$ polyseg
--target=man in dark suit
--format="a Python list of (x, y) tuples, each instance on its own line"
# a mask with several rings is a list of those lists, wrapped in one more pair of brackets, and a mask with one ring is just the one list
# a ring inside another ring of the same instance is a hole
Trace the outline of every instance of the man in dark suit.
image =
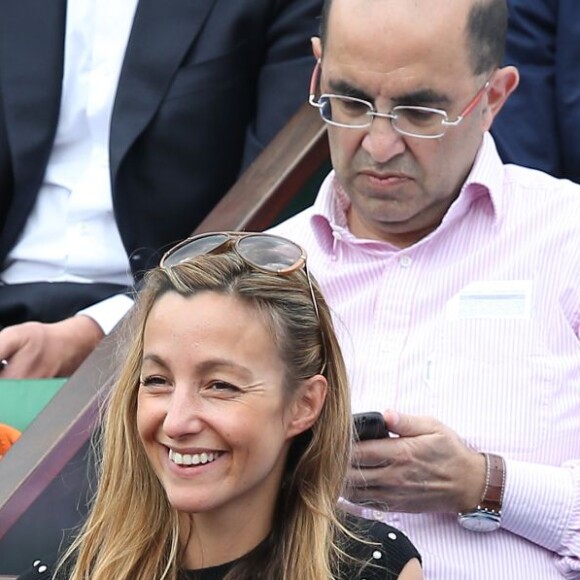
[(128, 308), (126, 302), (100, 323), (95, 310), (76, 317), (77, 311), (117, 296), (159, 260), (161, 250), (190, 233), (305, 99), (312, 64), (309, 40), (317, 31), (321, 0), (253, 0), (249, 2), (213, 0), (133, 0), (120, 4), (106, 0), (57, 0), (48, 3), (35, 0), (1, 0), (0, 11), (0, 309), (0, 358), (8, 361), (0, 376), (11, 377), (69, 375)]
[(498, 116), (492, 130), (500, 154), (504, 160), (544, 171), (560, 178), (565, 178), (580, 183), (580, 148), (579, 144), (580, 118), (580, 2), (576, 0), (508, 0), (509, 20), (506, 50), (506, 64), (516, 65), (520, 73), (520, 84)]

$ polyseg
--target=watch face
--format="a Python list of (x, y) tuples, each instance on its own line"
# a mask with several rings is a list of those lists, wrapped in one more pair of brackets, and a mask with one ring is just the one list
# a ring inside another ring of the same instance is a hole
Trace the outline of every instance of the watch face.
[(478, 532), (489, 532), (497, 530), (500, 526), (500, 516), (496, 514), (481, 512), (475, 512), (459, 516), (458, 520), (461, 526), (471, 531)]

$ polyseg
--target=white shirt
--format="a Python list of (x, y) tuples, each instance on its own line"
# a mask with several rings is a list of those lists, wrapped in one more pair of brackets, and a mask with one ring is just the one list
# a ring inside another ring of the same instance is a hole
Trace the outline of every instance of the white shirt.
[[(8, 284), (44, 281), (89, 283), (96, 282), (113, 283), (130, 286), (133, 280), (128, 259), (114, 218), (109, 167), (109, 143), (110, 125), (116, 89), (138, 0), (69, 0), (67, 7), (63, 84), (59, 119), (54, 143), (41, 189), (20, 239), (8, 256), (8, 265), (1, 277)], [(127, 296), (120, 295), (81, 312), (92, 316), (107, 333), (133, 303)]]

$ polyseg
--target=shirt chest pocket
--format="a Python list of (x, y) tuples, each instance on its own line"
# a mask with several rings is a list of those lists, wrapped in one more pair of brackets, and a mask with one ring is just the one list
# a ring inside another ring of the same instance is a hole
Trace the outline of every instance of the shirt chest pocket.
[(467, 320), (449, 320), (442, 323), (438, 344), (430, 358), (429, 381), (437, 418), (455, 429), (467, 442), (487, 451), (507, 451), (515, 453), (525, 453), (536, 449), (545, 438), (550, 420), (550, 403), (554, 388), (554, 373), (551, 357), (534, 320), (526, 319), (471, 319)]

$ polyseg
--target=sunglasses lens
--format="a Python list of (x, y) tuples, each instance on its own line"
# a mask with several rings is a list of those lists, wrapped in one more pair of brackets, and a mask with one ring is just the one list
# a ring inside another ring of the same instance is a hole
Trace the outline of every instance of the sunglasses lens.
[(207, 236), (196, 238), (185, 242), (167, 255), (163, 261), (163, 267), (171, 267), (198, 256), (210, 253), (223, 244), (230, 238), (225, 234), (213, 234)]
[(304, 265), (304, 257), (302, 249), (297, 245), (290, 241), (270, 234), (264, 235), (257, 234), (247, 236), (239, 239), (236, 246), (238, 253), (247, 261), (258, 268), (274, 272), (282, 272), (295, 269)]

